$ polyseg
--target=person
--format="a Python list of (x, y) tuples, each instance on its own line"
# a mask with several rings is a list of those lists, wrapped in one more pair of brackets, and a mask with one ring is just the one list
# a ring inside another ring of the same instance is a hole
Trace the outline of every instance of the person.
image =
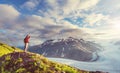
[(24, 47), (24, 51), (27, 52), (28, 47), (30, 38), (30, 35), (27, 35), (24, 39), (24, 45), (25, 43)]

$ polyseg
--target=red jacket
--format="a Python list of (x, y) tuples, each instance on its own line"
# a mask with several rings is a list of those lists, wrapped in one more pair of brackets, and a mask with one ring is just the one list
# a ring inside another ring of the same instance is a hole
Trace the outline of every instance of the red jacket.
[(28, 34), (24, 39), (24, 43), (29, 43), (30, 36)]

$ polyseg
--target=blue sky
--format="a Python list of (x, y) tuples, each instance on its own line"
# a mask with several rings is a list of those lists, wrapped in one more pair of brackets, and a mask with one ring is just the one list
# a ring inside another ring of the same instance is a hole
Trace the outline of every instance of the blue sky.
[(111, 0), (0, 0), (0, 35), (3, 35), (0, 37), (0, 41), (10, 44), (12, 44), (9, 42), (13, 42), (13, 44), (18, 46), (23, 44), (23, 39), (25, 36), (25, 35), (29, 33), (31, 36), (31, 45), (38, 44), (44, 41), (44, 40), (58, 38), (65, 38), (70, 36), (78, 38), (83, 38), (85, 39), (98, 41), (105, 40), (118, 40), (120, 35), (119, 30), (120, 32), (120, 24), (119, 26), (120, 20), (120, 9), (119, 0), (109, 1)]

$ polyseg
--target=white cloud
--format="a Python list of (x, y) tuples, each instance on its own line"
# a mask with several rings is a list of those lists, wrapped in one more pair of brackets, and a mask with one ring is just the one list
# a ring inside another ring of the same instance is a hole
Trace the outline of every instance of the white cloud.
[(66, 28), (79, 29), (79, 26), (72, 24), (70, 22), (63, 20), (61, 20), (58, 25), (64, 26)]
[(97, 25), (101, 25), (103, 21), (106, 21), (110, 18), (106, 15), (106, 16), (102, 14), (97, 14), (94, 13), (87, 15), (84, 21), (86, 23), (91, 26)]
[(0, 23), (12, 21), (14, 21), (20, 14), (14, 7), (10, 5), (0, 4), (0, 17), (1, 15), (0, 19)]
[(67, 0), (66, 4), (63, 6), (63, 10), (64, 14), (68, 14), (72, 12), (77, 11), (79, 12), (83, 10), (88, 10), (95, 6), (96, 6), (99, 1), (100, 0)]
[(120, 2), (119, 0), (113, 0), (115, 1), (111, 0), (112, 1), (108, 0), (104, 0), (106, 1), (101, 0), (100, 1), (96, 7), (95, 7), (93, 12), (99, 13), (103, 13), (109, 15), (113, 17), (114, 16), (119, 16), (120, 14), (120, 6), (119, 2)]
[[(77, 15), (81, 15), (81, 11), (84, 10), (89, 10), (95, 6), (96, 6), (99, 1), (100, 0), (83, 0), (85, 1), (79, 0), (51, 0), (53, 1), (49, 0), (46, 0), (46, 7), (48, 4), (48, 7), (44, 9), (47, 9), (45, 10), (47, 11), (42, 14), (46, 13), (44, 14), (47, 15), (49, 17), (55, 17), (57, 19), (61, 19), (65, 17), (71, 16), (71, 13), (74, 13), (75, 16), (77, 11)], [(39, 10), (41, 14), (41, 12), (43, 11)], [(52, 9), (49, 9), (50, 8)]]
[(20, 7), (30, 10), (31, 10), (38, 6), (41, 1), (42, 0), (30, 0), (26, 2)]
[(81, 4), (79, 5), (80, 9), (81, 9), (85, 10), (90, 8), (90, 9), (98, 4), (100, 0), (81, 0)]
[[(82, 20), (86, 21), (84, 22), (90, 25), (94, 25), (96, 22), (96, 25), (98, 21), (99, 23), (103, 17), (104, 18), (105, 16), (101, 14), (95, 14), (93, 13), (90, 15), (83, 12), (81, 11), (89, 11), (94, 8), (96, 7), (96, 6), (99, 2), (99, 0), (65, 0), (67, 1), (61, 0), (60, 2), (57, 0), (52, 0), (54, 1), (48, 0), (45, 1), (47, 2), (46, 7), (47, 5), (50, 7), (45, 8), (46, 10), (45, 12), (41, 10), (39, 10), (39, 13), (44, 15), (44, 16), (48, 18), (52, 18), (54, 19), (54, 23), (59, 24), (64, 23), (62, 22), (64, 18), (71, 18), (74, 22), (75, 20), (76, 24), (72, 24), (69, 22), (66, 21), (64, 22), (69, 24), (70, 23), (72, 25), (81, 24), (81, 23), (76, 21), (78, 17), (79, 18), (85, 18)], [(95, 20), (91, 20), (94, 19), (95, 16)]]
[[(59, 35), (59, 33), (63, 30), (69, 30), (67, 29), (72, 30), (74, 29), (75, 31), (75, 29), (78, 30), (80, 30), (81, 33), (81, 29), (76, 25), (74, 25), (70, 23), (67, 21), (61, 20), (60, 23), (56, 24), (56, 22), (54, 22), (54, 20), (50, 18), (38, 16), (37, 15), (34, 15), (30, 16), (26, 16), (25, 18), (25, 22), (24, 20), (22, 24), (27, 24), (25, 25), (29, 26), (29, 30), (32, 29), (39, 29), (34, 31), (39, 31), (39, 35), (41, 33), (42, 36), (49, 38)], [(77, 34), (79, 33), (74, 32), (74, 34), (78, 35)], [(69, 36), (67, 37), (71, 36), (71, 34), (70, 35), (66, 35), (66, 37)], [(74, 35), (72, 35), (72, 36), (76, 36)], [(67, 32), (62, 32), (65, 33)]]
[[(97, 42), (101, 42), (102, 43), (104, 40), (105, 42), (111, 42), (112, 41), (112, 42), (120, 39), (119, 35), (120, 36), (120, 33), (119, 33), (120, 32), (120, 29), (119, 28), (120, 28), (120, 25), (117, 23), (116, 22), (119, 22), (118, 20), (115, 19), (115, 20), (113, 19), (109, 22), (109, 24), (103, 25), (102, 26), (99, 26), (95, 28), (89, 28), (90, 30), (85, 30), (85, 31), (87, 31), (87, 33), (89, 33), (89, 35), (90, 36), (89, 39), (96, 40)], [(112, 20), (113, 20), (113, 21)], [(114, 23), (115, 22), (115, 23)], [(84, 30), (84, 29), (83, 30)]]

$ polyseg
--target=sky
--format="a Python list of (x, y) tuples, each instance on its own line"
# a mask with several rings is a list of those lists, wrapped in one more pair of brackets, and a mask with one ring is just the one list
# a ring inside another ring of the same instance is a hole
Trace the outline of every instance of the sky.
[(11, 45), (18, 46), (24, 45), (23, 44), (23, 40), (26, 35), (29, 34), (31, 35), (30, 43), (31, 45), (35, 45), (39, 44), (48, 39), (66, 38), (68, 37), (83, 38), (88, 40), (97, 41), (105, 41), (118, 40), (119, 42), (120, 36), (120, 10), (120, 0), (0, 0), (0, 42), (3, 42)]

